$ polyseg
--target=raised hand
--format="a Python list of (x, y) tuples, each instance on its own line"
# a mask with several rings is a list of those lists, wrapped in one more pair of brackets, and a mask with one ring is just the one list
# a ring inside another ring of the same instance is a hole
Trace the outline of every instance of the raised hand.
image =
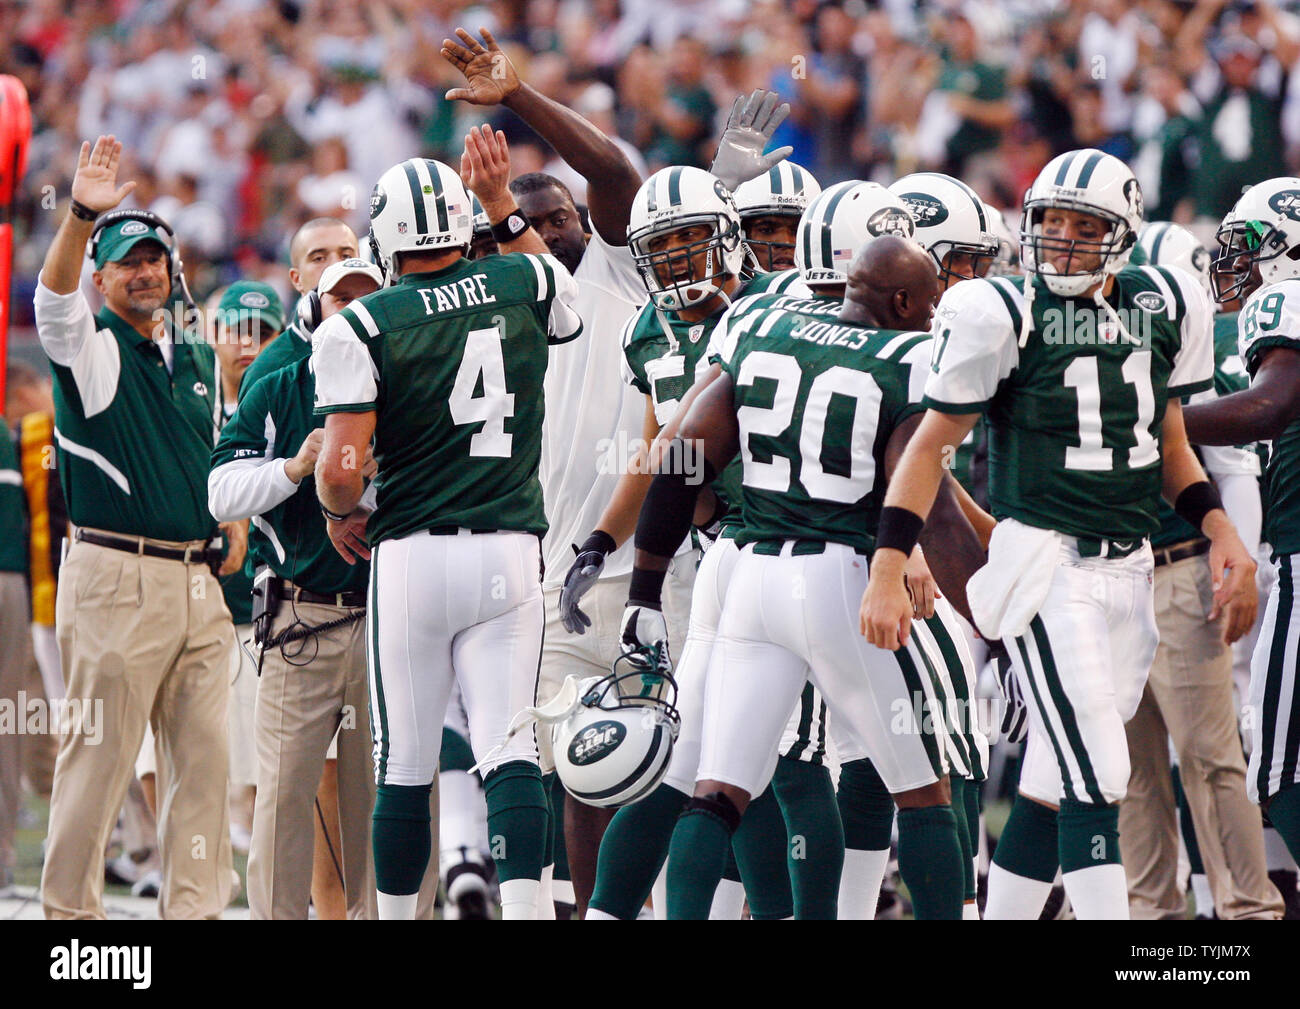
[(105, 136), (100, 135), (92, 148), (88, 142), (83, 142), (80, 149), (77, 168), (72, 181), (71, 192), (72, 199), (99, 214), (112, 209), (136, 188), (136, 183), (132, 181), (119, 186), (116, 181), (123, 145), (111, 135)]
[(507, 189), (510, 173), (510, 163), (508, 147), (504, 133), (500, 131), (494, 131), (486, 124), (472, 130), (465, 138), (465, 145), (461, 160), (460, 176), (467, 189), (476, 195), (492, 218), (492, 205), (504, 199), (514, 202)]
[(719, 142), (718, 151), (710, 170), (731, 191), (741, 184), (763, 174), (791, 154), (794, 148), (787, 146), (765, 155), (763, 151), (774, 133), (791, 111), (788, 103), (777, 104), (780, 97), (774, 92), (756, 88), (749, 97), (740, 96), (735, 100), (725, 129)]
[(466, 86), (449, 90), (444, 95), (448, 101), (462, 100), (477, 105), (493, 105), (502, 103), (520, 87), (520, 81), (514, 67), (487, 28), (481, 28), (480, 33), (486, 46), (475, 39), (463, 29), (459, 28), (455, 32), (463, 44), (445, 38), (440, 51), (443, 57), (466, 77)]

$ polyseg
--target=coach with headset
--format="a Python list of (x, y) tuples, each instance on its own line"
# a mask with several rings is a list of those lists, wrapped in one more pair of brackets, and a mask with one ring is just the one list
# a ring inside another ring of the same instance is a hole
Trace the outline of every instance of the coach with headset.
[[(53, 366), (58, 468), (74, 532), (61, 573), (56, 609), (56, 628), (69, 699), (78, 699), (98, 722), (69, 725), (57, 757), (42, 886), (47, 918), (103, 918), (104, 852), (148, 721), (157, 738), (162, 876), (159, 911), (162, 918), (216, 918), (227, 904), (232, 886), (227, 789), (227, 680), (232, 624), (217, 578), (243, 562), (243, 538), (224, 525), (232, 546), (222, 565), (206, 491), (217, 388), (214, 351), (197, 336), (186, 335), (176, 307), (183, 284), (170, 230), (157, 216), (139, 211), (110, 212), (132, 191), (135, 183), (116, 184), (122, 145), (109, 135), (82, 145), (71, 189), (72, 204), (47, 253), (34, 300), (39, 339)], [(88, 240), (104, 308), (95, 314), (77, 286)]]

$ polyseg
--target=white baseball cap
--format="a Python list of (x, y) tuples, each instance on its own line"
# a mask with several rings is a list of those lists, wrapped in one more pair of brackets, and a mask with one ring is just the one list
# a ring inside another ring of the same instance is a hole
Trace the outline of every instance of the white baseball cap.
[(332, 264), (323, 271), (317, 286), (318, 293), (323, 294), (330, 292), (345, 276), (356, 274), (364, 275), (373, 280), (378, 287), (383, 287), (383, 275), (379, 268), (375, 265), (358, 258), (349, 258)]

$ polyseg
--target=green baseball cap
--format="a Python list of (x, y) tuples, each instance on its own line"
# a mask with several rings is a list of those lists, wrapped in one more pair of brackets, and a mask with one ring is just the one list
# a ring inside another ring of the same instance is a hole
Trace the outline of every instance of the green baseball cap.
[(107, 262), (116, 262), (124, 258), (135, 245), (142, 241), (151, 240), (157, 242), (164, 250), (168, 250), (168, 244), (161, 232), (143, 221), (135, 219), (126, 219), (106, 227), (99, 237), (96, 246), (95, 263), (96, 269), (102, 269)]
[(256, 319), (267, 329), (279, 332), (284, 328), (285, 313), (279, 296), (273, 287), (263, 282), (244, 280), (230, 285), (220, 299), (217, 309), (219, 319), (229, 327), (237, 327), (245, 320)]

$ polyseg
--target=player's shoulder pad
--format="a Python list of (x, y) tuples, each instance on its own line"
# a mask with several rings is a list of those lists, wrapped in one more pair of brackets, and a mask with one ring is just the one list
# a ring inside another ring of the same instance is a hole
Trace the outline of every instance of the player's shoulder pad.
[(1126, 268), (1140, 276), (1141, 283), (1148, 288), (1133, 295), (1133, 301), (1138, 308), (1154, 314), (1159, 313), (1171, 320), (1181, 320), (1190, 316), (1201, 319), (1207, 316), (1211, 311), (1208, 295), (1199, 280), (1186, 271), (1176, 266), (1137, 265)]
[(1011, 277), (977, 278), (961, 281), (948, 288), (941, 297), (936, 307), (933, 322), (935, 328), (949, 328), (960, 319), (964, 325), (979, 325), (983, 327), (1005, 326), (1009, 332), (1018, 333), (1025, 306), (1024, 291)]

